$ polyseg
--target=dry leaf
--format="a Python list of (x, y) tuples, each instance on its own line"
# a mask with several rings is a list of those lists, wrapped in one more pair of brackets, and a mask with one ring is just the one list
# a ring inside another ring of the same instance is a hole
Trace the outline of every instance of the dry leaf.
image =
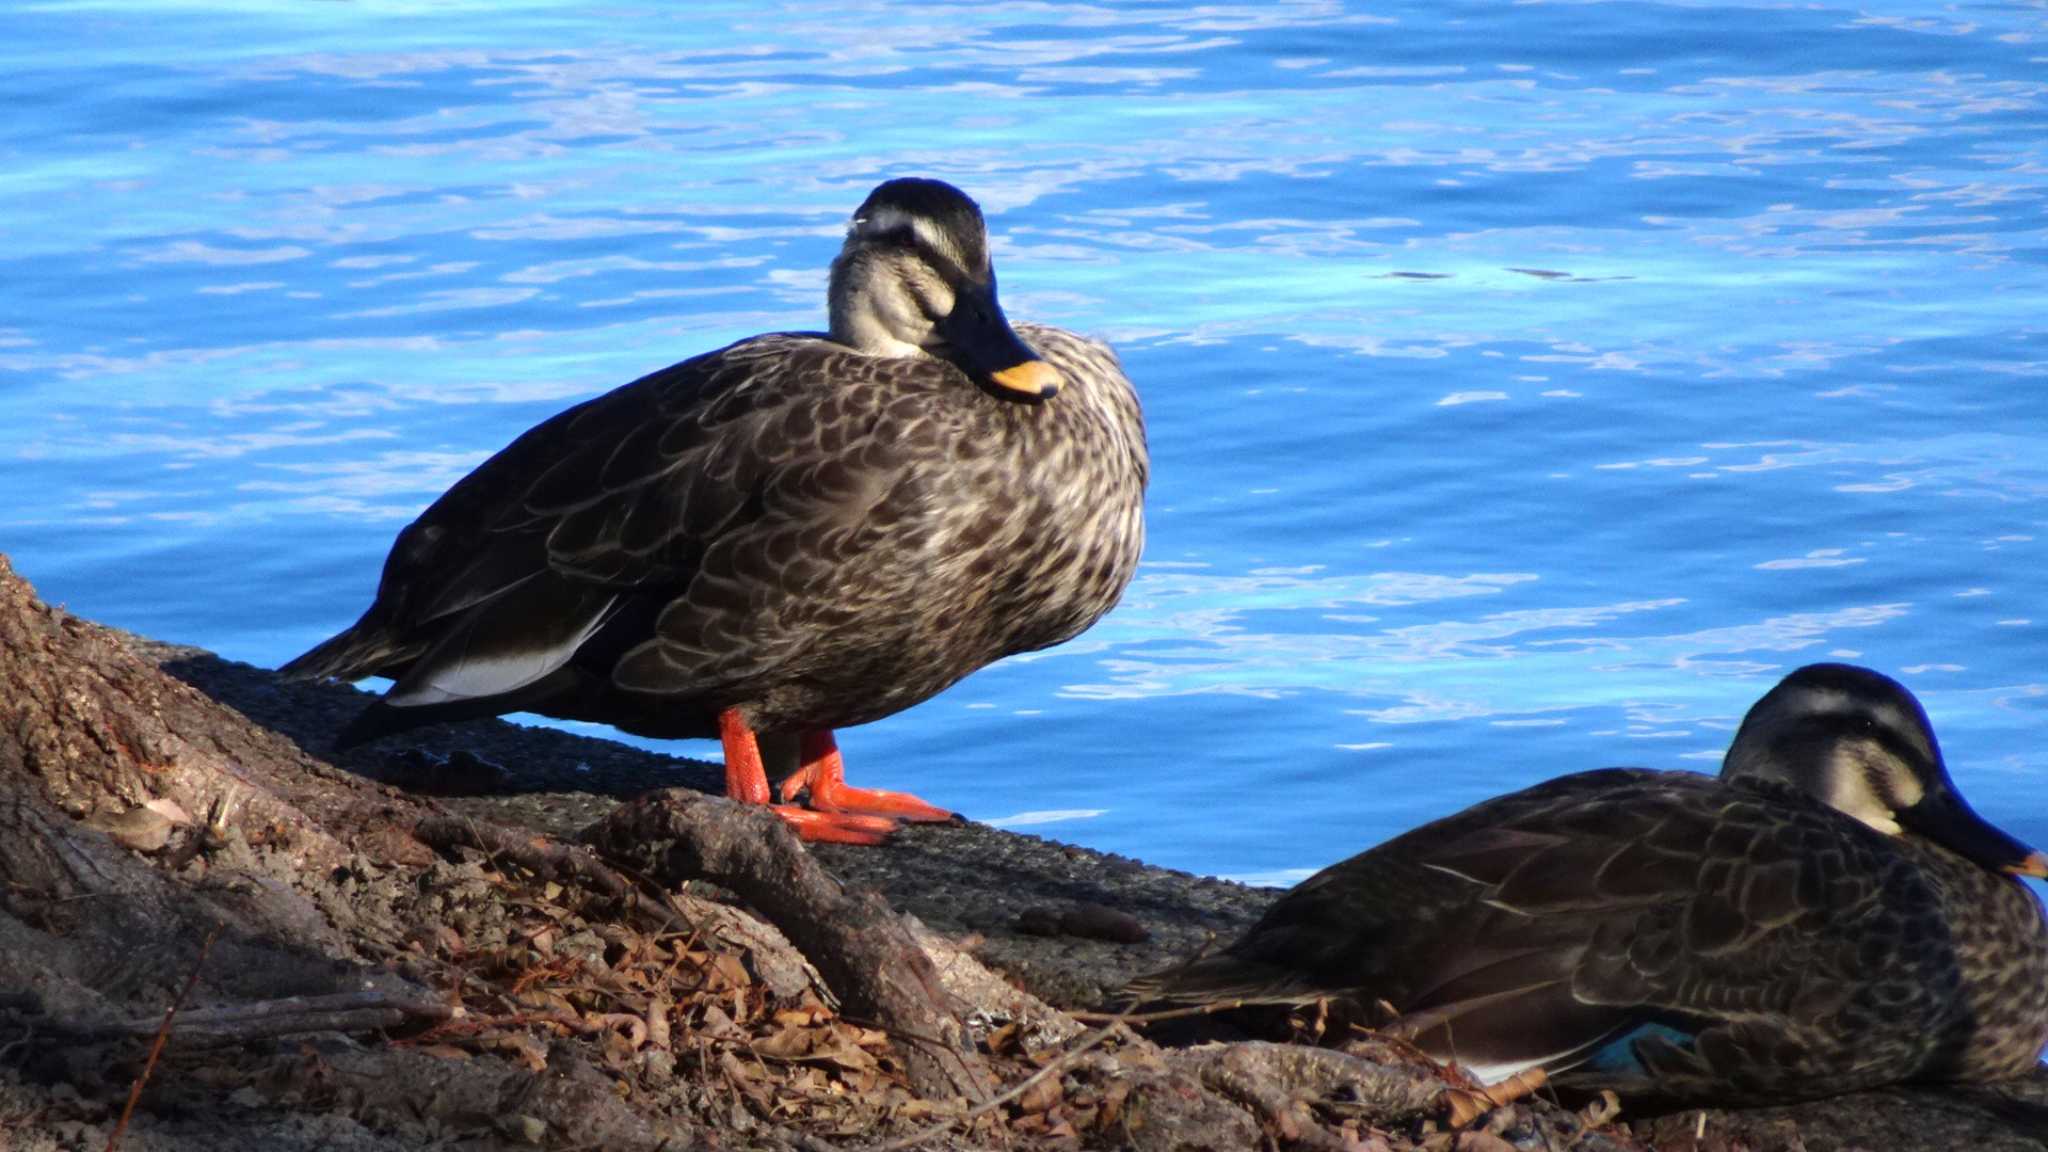
[(1013, 1021), (997, 1028), (988, 1035), (985, 1046), (992, 1055), (1004, 1055), (1008, 1053), (1022, 1032), (1020, 1022)]
[(705, 1036), (716, 1038), (728, 1037), (738, 1032), (734, 1019), (717, 1002), (707, 1000), (701, 1003), (699, 1021), (696, 1031)]
[(647, 1035), (646, 1042), (655, 1048), (667, 1051), (671, 1046), (671, 1030), (670, 1015), (673, 1010), (673, 1004), (664, 996), (656, 996), (649, 1005), (646, 1014)]
[(1033, 1085), (1016, 1100), (1016, 1107), (1023, 1113), (1039, 1113), (1047, 1111), (1063, 1099), (1065, 1093), (1058, 1077), (1048, 1076)]
[(589, 1022), (606, 1030), (606, 1042), (609, 1047), (614, 1041), (624, 1046), (626, 1052), (636, 1051), (647, 1043), (648, 1027), (643, 1017), (622, 1013), (591, 1015)]
[(521, 1033), (504, 1032), (484, 1038), (484, 1043), (491, 1048), (511, 1052), (531, 1071), (538, 1072), (547, 1068), (547, 1047), (534, 1037)]
[(754, 1052), (767, 1057), (786, 1060), (794, 1060), (809, 1054), (814, 1046), (814, 1037), (805, 1029), (785, 1027), (768, 1036), (756, 1040), (749, 1046)]
[(740, 989), (748, 988), (753, 982), (750, 974), (739, 957), (731, 953), (720, 953), (710, 956), (709, 972), (716, 978), (711, 981), (713, 987)]
[(1115, 1125), (1121, 1116), (1124, 1104), (1130, 1090), (1128, 1083), (1120, 1080), (1111, 1083), (1104, 1089), (1099, 1107), (1098, 1126), (1103, 1129), (1107, 1129)]
[(846, 1072), (863, 1072), (876, 1068), (878, 1063), (874, 1056), (863, 1049), (850, 1044), (838, 1043), (827, 1049), (814, 1049), (811, 1058), (824, 1061)]

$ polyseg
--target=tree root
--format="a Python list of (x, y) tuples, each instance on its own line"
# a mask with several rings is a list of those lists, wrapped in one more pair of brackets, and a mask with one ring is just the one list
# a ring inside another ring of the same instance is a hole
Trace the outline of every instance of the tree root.
[(1350, 1102), (1347, 1109), (1376, 1124), (1386, 1124), (1429, 1113), (1438, 1107), (1449, 1086), (1423, 1068), (1373, 1063), (1336, 1050), (1260, 1041), (1243, 1041), (1168, 1052), (1168, 1064), (1195, 1075), (1205, 1085), (1250, 1108), (1286, 1141), (1306, 1148), (1335, 1150), (1345, 1147), (1343, 1139), (1323, 1126), (1305, 1100), (1342, 1098)]
[[(379, 991), (356, 991), (328, 995), (291, 997), (181, 1011), (176, 1019), (176, 1032), (182, 1046), (238, 1044), (261, 1039), (321, 1032), (347, 1033), (393, 1029), (410, 1020), (446, 1020), (461, 1014), (459, 1009), (439, 1001)], [(50, 1020), (43, 1025), (49, 1032), (83, 1040), (151, 1035), (159, 1027), (155, 1021), (142, 1019), (101, 1023)]]
[(609, 858), (632, 861), (635, 867), (669, 884), (701, 876), (733, 891), (773, 922), (812, 963), (851, 1015), (872, 1020), (900, 1039), (912, 1088), (930, 1099), (986, 1100), (992, 1076), (967, 1041), (956, 1004), (944, 990), (937, 971), (894, 911), (873, 892), (849, 893), (825, 871), (774, 813), (685, 790), (671, 789), (646, 795), (617, 809), (585, 834)]

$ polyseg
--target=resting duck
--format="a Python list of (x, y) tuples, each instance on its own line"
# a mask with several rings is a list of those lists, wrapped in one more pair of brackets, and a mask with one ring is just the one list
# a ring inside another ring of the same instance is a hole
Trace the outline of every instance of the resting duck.
[(1818, 663), (1793, 672), (1749, 710), (1718, 775), (1614, 769), (1574, 774), (1482, 803), (1330, 867), (1291, 890), (1228, 951), (1136, 982), (1133, 992), (1181, 1002), (1305, 1005), (1328, 996), (1354, 1021), (1394, 1011), (1384, 1028), (1492, 1083), (1534, 1067), (1566, 1087), (1671, 1101), (1734, 1103), (1819, 1096), (1907, 1080), (1990, 1080), (2032, 1069), (2048, 1036), (2048, 936), (2037, 899), (2014, 875), (2044, 876), (2048, 860), (1977, 816), (1954, 789), (1924, 710), (1897, 681), (1862, 667)]
[[(280, 669), (296, 678), (390, 677), (396, 683), (341, 733), (341, 747), (421, 724), (520, 711), (604, 723), (650, 738), (720, 737), (729, 797), (770, 803), (763, 746), (791, 771), (776, 809), (806, 838), (874, 844), (902, 819), (951, 820), (952, 814), (907, 794), (848, 788), (832, 731), (899, 712), (1002, 656), (1056, 645), (1089, 627), (1116, 603), (1139, 561), (1148, 459), (1138, 398), (1109, 347), (1055, 327), (1010, 323), (999, 306), (983, 216), (973, 200), (943, 181), (910, 178), (880, 184), (857, 210), (830, 275), (828, 333), (767, 333), (682, 362), (564, 411), (526, 432), (453, 486), (396, 537), (374, 601), (355, 624)], [(787, 803), (807, 790), (808, 809)]]

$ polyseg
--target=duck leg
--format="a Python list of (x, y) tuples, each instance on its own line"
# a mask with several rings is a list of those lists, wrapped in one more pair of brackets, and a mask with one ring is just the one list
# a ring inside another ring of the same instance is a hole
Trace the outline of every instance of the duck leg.
[(725, 757), (727, 798), (743, 803), (768, 805), (805, 840), (871, 845), (881, 843), (897, 826), (897, 821), (884, 816), (807, 809), (786, 804), (773, 804), (755, 733), (734, 708), (719, 713), (719, 729)]
[(780, 793), (785, 803), (801, 789), (808, 789), (810, 807), (820, 812), (841, 813), (865, 813), (918, 822), (948, 822), (956, 819), (955, 814), (930, 804), (911, 794), (887, 790), (850, 787), (845, 783), (843, 761), (832, 732), (828, 728), (804, 732), (801, 737), (800, 768), (780, 783)]

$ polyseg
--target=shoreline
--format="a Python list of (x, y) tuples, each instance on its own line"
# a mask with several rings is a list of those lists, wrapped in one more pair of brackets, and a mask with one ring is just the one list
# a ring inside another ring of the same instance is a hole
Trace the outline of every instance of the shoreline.
[[(483, 941), (527, 939), (505, 927), (542, 910), (573, 925), (587, 920), (544, 886), (491, 856), (422, 842), (422, 811), (562, 844), (651, 789), (719, 789), (720, 768), (597, 738), (491, 720), (427, 728), (336, 755), (327, 742), (366, 696), (349, 686), (284, 683), (269, 671), (105, 628), (42, 605), (0, 556), (0, 781), (17, 824), (0, 857), (0, 983), (29, 991), (35, 1012), (0, 996), (0, 1053), (26, 1042), (0, 1064), (0, 1149), (39, 1152), (104, 1145), (109, 1107), (117, 1112), (136, 1052), (117, 1041), (67, 1041), (50, 1031), (53, 1010), (161, 1016), (160, 992), (189, 972), (200, 918), (231, 926), (197, 1003), (250, 995), (250, 982), (298, 994), (341, 971), (427, 990), (474, 979)], [(793, 1116), (781, 1127), (705, 1096), (681, 1068), (687, 1048), (623, 1058), (605, 1035), (563, 1035), (535, 1049), (531, 1028), (493, 1033), (503, 1055), (473, 1040), (432, 1060), (407, 1036), (433, 1036), (446, 1022), (336, 1031), (208, 1055), (177, 1037), (125, 1145), (133, 1152), (191, 1152), (210, 1147), (370, 1149), (533, 1146), (484, 1105), (475, 1139), (440, 1140), (494, 1092), (557, 1094), (521, 1121), (582, 1127), (584, 1145), (653, 1149), (667, 1130), (742, 1148), (867, 1148), (870, 1136), (824, 1140)], [(1196, 876), (1025, 834), (970, 824), (908, 827), (881, 848), (813, 846), (806, 855), (853, 895), (869, 890), (936, 933), (943, 955), (967, 956), (1050, 1005), (1061, 1038), (1076, 1026), (1056, 1009), (1094, 1009), (1123, 981), (1234, 939), (1280, 891)], [(1424, 1117), (1357, 1129), (1355, 1148), (1499, 1151), (1520, 1146), (1605, 1152), (1645, 1147), (1707, 1152), (2048, 1151), (2048, 1072), (2035, 1075), (2002, 1085), (1896, 1088), (1791, 1106), (1632, 1118), (1604, 1127), (1539, 1099), (1497, 1108), (1485, 1131), (1451, 1131)], [(1134, 1038), (1115, 1052), (1028, 1054), (981, 1040), (1005, 1082), (1046, 1061), (1072, 1060), (1060, 1097), (1006, 1113), (1008, 1126), (931, 1139), (929, 1147), (1132, 1148), (1337, 1147), (1310, 1140), (1341, 1113), (1271, 1087), (1280, 1067), (1301, 1074), (1309, 1050), (1243, 1044), (1164, 1053)], [(37, 836), (99, 861), (81, 877), (104, 874), (163, 920), (156, 945), (104, 900), (81, 902), (35, 878)], [(376, 1100), (425, 1087), (434, 1102), (471, 1101), (442, 1120), (396, 1119)], [(1150, 1128), (1105, 1129), (1114, 1085), (1145, 1093)], [(576, 939), (633, 940), (630, 918), (596, 912), (554, 954)], [(1379, 1071), (1436, 1100), (1446, 1084), (1393, 1058)], [(103, 932), (124, 968), (146, 973), (107, 984), (104, 952), (65, 953)], [(239, 794), (238, 809), (215, 819), (193, 789), (202, 778)], [(890, 1138), (922, 1114), (883, 1083)], [(157, 810), (167, 801), (179, 818), (147, 830), (113, 817)], [(728, 900), (713, 906), (682, 892), (703, 915), (752, 921)], [(376, 1085), (335, 1095), (333, 1076), (350, 1067)], [(437, 770), (399, 754), (409, 747), (452, 760)], [(776, 949), (756, 935), (748, 963), (758, 968)], [(483, 987), (460, 995), (474, 1013), (489, 999)], [(804, 958), (792, 957), (783, 975), (803, 984)], [(1372, 1067), (1332, 1053), (1354, 1075)], [(1244, 1097), (1245, 1075), (1270, 1086)], [(999, 979), (993, 995), (1022, 1010)]]

